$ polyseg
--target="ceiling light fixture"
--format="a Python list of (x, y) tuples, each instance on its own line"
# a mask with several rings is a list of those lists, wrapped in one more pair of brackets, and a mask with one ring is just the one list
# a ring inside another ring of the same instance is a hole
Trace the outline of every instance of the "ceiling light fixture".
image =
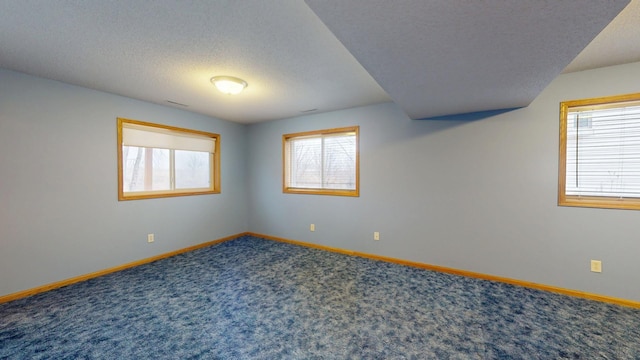
[(211, 82), (216, 86), (218, 90), (225, 94), (234, 95), (238, 94), (244, 90), (248, 85), (244, 80), (235, 77), (227, 76), (218, 76), (211, 78)]

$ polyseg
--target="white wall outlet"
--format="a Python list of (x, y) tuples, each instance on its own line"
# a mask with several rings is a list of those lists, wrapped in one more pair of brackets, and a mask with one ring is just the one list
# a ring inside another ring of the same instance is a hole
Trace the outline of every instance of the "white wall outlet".
[(147, 238), (148, 243), (150, 243), (154, 242), (154, 234), (149, 234), (148, 233)]
[(310, 231), (313, 232), (315, 231), (315, 224), (310, 224)]
[(591, 260), (591, 270), (592, 272), (601, 273), (602, 271), (602, 262), (599, 260)]
[(378, 232), (374, 232), (374, 240), (378, 241), (379, 239), (380, 241), (380, 233)]

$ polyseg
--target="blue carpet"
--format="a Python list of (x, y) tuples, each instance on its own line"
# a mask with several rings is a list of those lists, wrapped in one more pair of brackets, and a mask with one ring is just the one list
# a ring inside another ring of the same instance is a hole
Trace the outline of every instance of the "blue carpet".
[(0, 305), (0, 358), (5, 359), (591, 359), (640, 359), (640, 310), (544, 292), (506, 284), (461, 277), (275, 242), (247, 236), (235, 240), (69, 286), (27, 298)]

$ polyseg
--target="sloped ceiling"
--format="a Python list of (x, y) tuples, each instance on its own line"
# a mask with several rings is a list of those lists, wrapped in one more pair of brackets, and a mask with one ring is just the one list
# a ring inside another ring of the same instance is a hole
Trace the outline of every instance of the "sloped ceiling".
[[(286, 0), (200, 1), (156, 0), (129, 1), (3, 0), (0, 4), (0, 67), (155, 103), (178, 107), (194, 112), (241, 123), (251, 123), (295, 116), (309, 112), (322, 112), (389, 101), (393, 100), (413, 118), (419, 118), (525, 106), (586, 47), (592, 39), (625, 7), (629, 0), (574, 0), (552, 1), (491, 0), (477, 1), (453, 0), (428, 1), (418, 0), (387, 1), (383, 0)], [(587, 48), (576, 60), (582, 62), (568, 72), (640, 59), (640, 45), (636, 38), (628, 37), (614, 43), (620, 49), (615, 58)], [(239, 96), (223, 95), (215, 90), (208, 79), (218, 75), (232, 75), (246, 80), (250, 86)], [(637, 15), (622, 28), (624, 32), (640, 28)], [(620, 34), (613, 34), (598, 46), (620, 39)], [(640, 0), (633, 0), (635, 10)], [(593, 62), (598, 56), (605, 61)]]
[(606, 1), (565, 0), (561, 1), (512, 1), (496, 0), (474, 1), (439, 1), (405, 0), (400, 2), (381, 0), (306, 0), (310, 7), (400, 107), (412, 118), (416, 119), (447, 115), (526, 106), (602, 31), (627, 4), (628, 0)]

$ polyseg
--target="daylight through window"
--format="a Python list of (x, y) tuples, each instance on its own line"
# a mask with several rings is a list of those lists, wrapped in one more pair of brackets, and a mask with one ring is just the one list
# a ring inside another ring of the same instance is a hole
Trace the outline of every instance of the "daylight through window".
[(561, 102), (560, 166), (559, 177), (559, 205), (609, 208), (640, 209), (640, 93), (613, 97)]
[(219, 175), (219, 135), (215, 134), (125, 119), (118, 119), (118, 141), (119, 199), (124, 200), (215, 193), (220, 192)]
[(359, 155), (358, 140), (359, 127), (353, 127), (323, 130), (283, 135), (283, 191), (287, 193), (319, 194), (326, 195), (359, 196)]

